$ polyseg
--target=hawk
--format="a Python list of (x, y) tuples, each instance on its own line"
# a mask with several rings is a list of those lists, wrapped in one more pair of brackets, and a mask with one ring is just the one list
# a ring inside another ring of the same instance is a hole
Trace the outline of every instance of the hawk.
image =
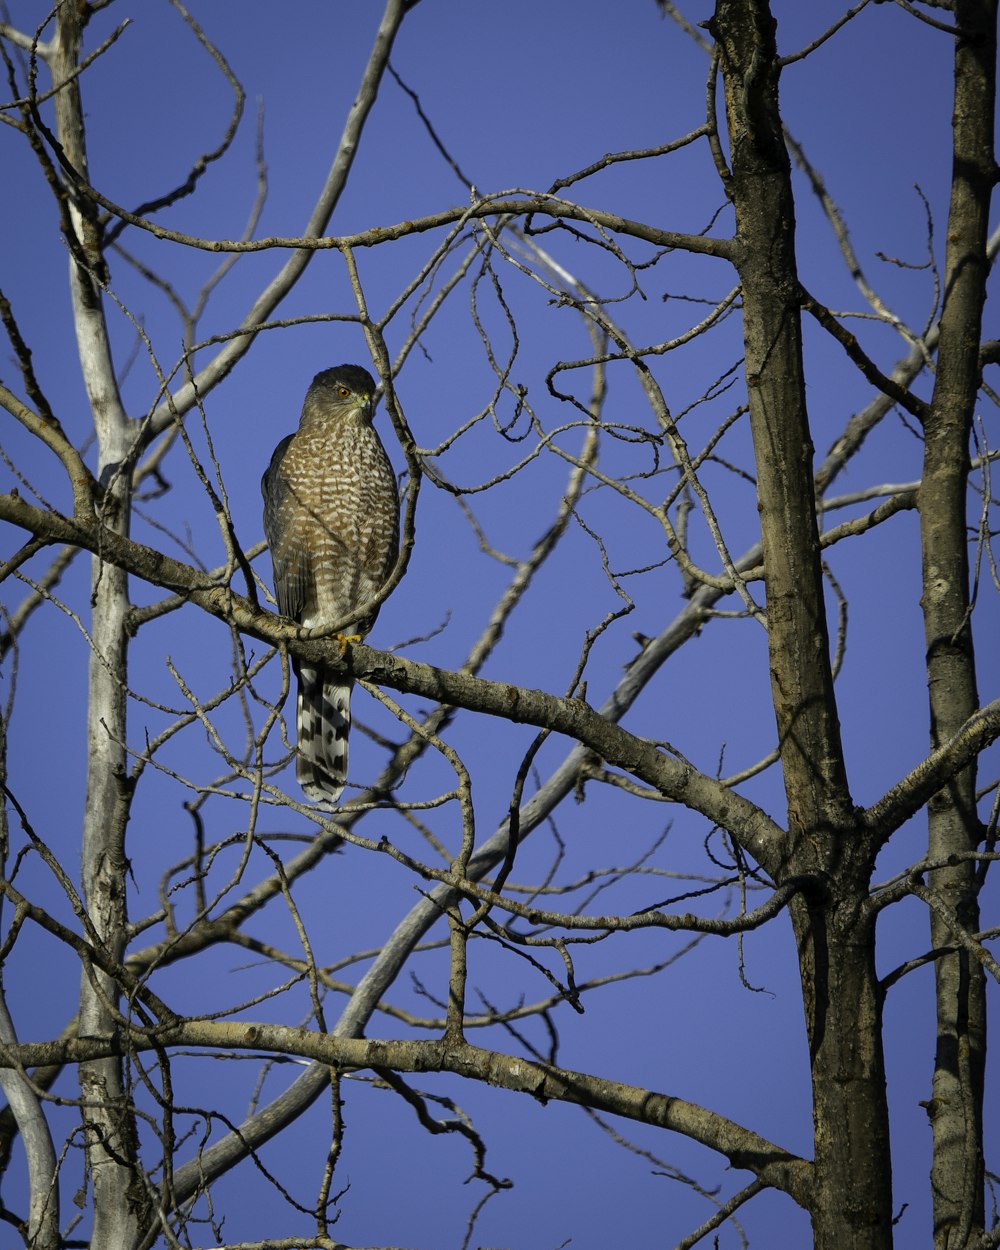
[[(264, 501), (263, 526), (271, 554), (278, 611), (306, 627), (332, 628), (376, 597), (396, 565), (399, 539), (399, 503), (394, 471), (373, 424), (375, 381), (365, 367), (342, 365), (317, 374), (306, 393), (298, 430), (277, 445), (261, 483)], [(347, 776), (352, 680), (333, 676), (326, 666), (292, 662), (298, 682), (296, 778), (309, 800), (331, 810), (340, 798)], [(349, 627), (351, 639), (365, 637), (379, 612), (377, 607)]]

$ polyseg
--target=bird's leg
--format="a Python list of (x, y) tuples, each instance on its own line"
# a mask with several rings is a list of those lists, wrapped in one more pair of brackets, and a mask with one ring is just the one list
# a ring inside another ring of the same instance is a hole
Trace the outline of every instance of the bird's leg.
[(335, 641), (340, 645), (342, 659), (346, 653), (347, 648), (352, 644), (362, 642), (364, 637), (360, 634), (348, 634), (338, 633), (334, 635)]

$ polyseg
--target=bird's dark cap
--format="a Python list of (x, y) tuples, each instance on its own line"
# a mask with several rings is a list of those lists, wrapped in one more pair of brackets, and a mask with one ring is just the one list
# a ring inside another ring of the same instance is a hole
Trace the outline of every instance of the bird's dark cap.
[(376, 389), (376, 382), (368, 370), (359, 365), (343, 364), (318, 373), (313, 379), (310, 389), (318, 388), (323, 390), (346, 384), (355, 394), (372, 395)]

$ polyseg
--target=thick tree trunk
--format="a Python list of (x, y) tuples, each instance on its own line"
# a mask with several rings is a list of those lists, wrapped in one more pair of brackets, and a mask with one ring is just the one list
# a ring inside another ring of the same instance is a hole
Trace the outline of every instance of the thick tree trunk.
[(806, 410), (791, 174), (779, 112), (775, 25), (766, 0), (719, 0), (710, 28), (720, 48), (732, 165), (730, 185), (736, 216), (737, 262), (742, 285), (746, 370), (764, 554), (771, 681), (788, 808), (788, 844), (784, 858), (784, 874), (812, 878), (813, 886), (791, 907), (798, 945), (813, 1081), (815, 1174), (812, 1217), (816, 1250), (888, 1250), (892, 1243), (890, 1155), (879, 990), (875, 973), (873, 922), (866, 909), (872, 855), (854, 821), (844, 764), (830, 658), (813, 480), (813, 450)]
[(862, 863), (856, 873), (842, 873), (836, 888), (842, 901), (827, 897), (794, 903), (791, 910), (799, 951), (812, 1075), (815, 1167), (812, 1217), (815, 1250), (886, 1250), (893, 1245), (891, 1200), (892, 1180), (886, 1083), (882, 1038), (881, 993), (875, 967), (874, 919), (866, 906), (868, 871)]
[[(945, 282), (937, 374), (925, 436), (924, 466), (919, 502), (921, 524), (924, 615), (932, 747), (947, 741), (978, 706), (970, 607), (967, 510), (970, 434), (980, 378), (979, 345), (987, 269), (986, 248), (990, 199), (994, 176), (993, 121), (995, 92), (997, 0), (957, 0), (955, 14), (960, 33), (956, 43), (953, 127), (954, 161), (946, 247)], [(954, 950), (936, 960), (937, 1040), (932, 1095), (927, 1107), (933, 1135), (934, 1246), (959, 1250), (980, 1238), (984, 1224), (984, 1188), (982, 1132), (986, 1020), (984, 971), (966, 950)], [(973, 763), (929, 802), (929, 856), (934, 862), (974, 850), (981, 837), (975, 802), (976, 771)], [(929, 884), (946, 908), (931, 912), (931, 946), (937, 949), (952, 947), (954, 922), (974, 933), (979, 929), (977, 865), (967, 860), (931, 872)]]
[(793, 845), (813, 825), (830, 832), (843, 828), (851, 819), (830, 660), (813, 479), (813, 449), (806, 408), (801, 331), (800, 294), (795, 257), (795, 217), (789, 165), (778, 108), (774, 22), (765, 0), (719, 0), (712, 29), (720, 45), (732, 159), (732, 191), (736, 215), (737, 265), (742, 285), (746, 374), (764, 558), (771, 685), (778, 730)]

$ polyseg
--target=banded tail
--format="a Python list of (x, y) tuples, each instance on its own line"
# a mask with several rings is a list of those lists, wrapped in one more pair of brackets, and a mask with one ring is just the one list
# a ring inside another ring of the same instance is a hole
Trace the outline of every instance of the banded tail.
[(297, 727), (298, 751), (296, 762), (296, 779), (310, 802), (329, 810), (336, 807), (347, 779), (348, 759), (348, 737), (351, 721), (350, 700), (353, 683), (330, 679), (324, 669), (302, 665), (298, 672)]

